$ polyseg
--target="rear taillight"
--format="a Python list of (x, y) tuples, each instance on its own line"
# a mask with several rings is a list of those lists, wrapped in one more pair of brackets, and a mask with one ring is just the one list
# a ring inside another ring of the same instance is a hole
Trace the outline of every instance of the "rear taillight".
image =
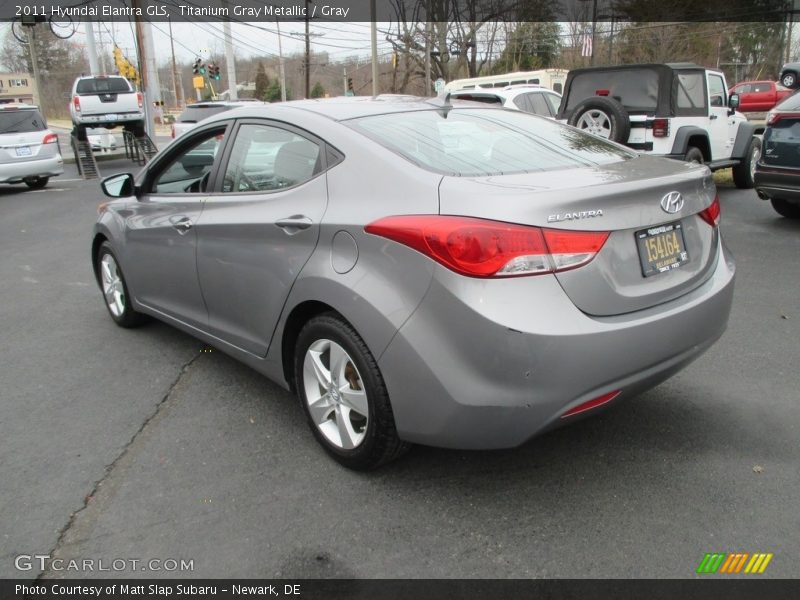
[(73, 96), (72, 101), (73, 107), (76, 112), (80, 112), (81, 111), (80, 100), (79, 96), (75, 95), (77, 96)]
[(654, 137), (669, 137), (670, 125), (669, 119), (663, 118), (654, 119), (652, 123), (652, 129)]
[(699, 213), (700, 217), (713, 227), (717, 227), (719, 225), (721, 214), (721, 207), (719, 197), (720, 196), (716, 195), (711, 205)]
[(57, 143), (58, 139), (56, 134), (52, 133), (47, 133), (43, 139), (42, 144), (46, 144)]
[(139, 108), (143, 108), (144, 103), (143, 96), (141, 92), (137, 92), (137, 98), (138, 106)]
[(457, 273), (474, 277), (504, 277), (533, 275), (558, 272), (579, 267), (591, 261), (607, 240), (609, 232), (589, 232), (548, 229), (466, 217), (431, 215), (388, 216), (366, 226), (365, 231), (411, 247)]
[(767, 116), (767, 125), (772, 125), (783, 119), (789, 118), (794, 119), (800, 119), (800, 113), (796, 112), (784, 112), (770, 111)]

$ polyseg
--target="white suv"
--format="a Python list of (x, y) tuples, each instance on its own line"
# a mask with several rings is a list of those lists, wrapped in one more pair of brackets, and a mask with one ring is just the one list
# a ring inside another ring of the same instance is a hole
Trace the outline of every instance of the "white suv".
[(50, 177), (63, 174), (63, 160), (60, 152), (57, 135), (48, 128), (37, 106), (22, 104), (1, 104), (0, 109), (0, 183), (25, 183), (30, 189), (40, 189), (46, 186)]
[(580, 129), (623, 144), (640, 152), (706, 164), (711, 170), (732, 167), (734, 183), (741, 188), (752, 188), (754, 171), (761, 151), (761, 140), (755, 136), (756, 127), (737, 111), (739, 100), (736, 94), (728, 95), (724, 73), (689, 63), (645, 64), (588, 68), (570, 71), (557, 117)]
[(468, 90), (459, 90), (450, 94), (451, 100), (465, 100), (500, 105), (504, 107), (522, 111), (550, 118), (554, 118), (557, 113), (561, 99), (561, 95), (541, 86), (526, 84), (522, 85), (510, 85), (503, 88), (479, 87)]

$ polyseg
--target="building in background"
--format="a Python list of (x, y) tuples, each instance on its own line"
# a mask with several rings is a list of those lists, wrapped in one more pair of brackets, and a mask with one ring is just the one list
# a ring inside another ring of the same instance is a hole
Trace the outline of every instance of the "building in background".
[(33, 77), (28, 73), (21, 72), (13, 73), (4, 73), (0, 72), (0, 104), (15, 102), (34, 104), (35, 86)]

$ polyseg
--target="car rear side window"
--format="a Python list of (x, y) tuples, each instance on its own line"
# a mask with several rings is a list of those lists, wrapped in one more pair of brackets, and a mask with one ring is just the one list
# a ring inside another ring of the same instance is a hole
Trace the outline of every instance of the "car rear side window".
[(40, 113), (36, 110), (7, 110), (5, 111), (0, 111), (0, 134), (15, 133), (24, 133), (29, 132), (42, 131), (45, 127), (44, 121)]
[(82, 79), (77, 83), (76, 92), (79, 95), (89, 95), (101, 93), (124, 93), (132, 91), (130, 86), (125, 78), (117, 77), (110, 78), (100, 78)]
[(430, 170), (445, 174), (467, 176), (480, 176), (543, 171), (575, 167), (600, 165), (632, 158), (633, 154), (618, 146), (599, 138), (562, 125), (521, 112), (489, 109), (463, 109), (446, 112), (435, 110), (387, 114), (358, 118), (348, 122), (351, 126), (385, 147), (398, 153), (410, 161)]
[(281, 128), (268, 125), (245, 123), (238, 130), (226, 169), (222, 186), (223, 193), (261, 192), (279, 190), (299, 185), (309, 180), (321, 170), (320, 147), (315, 143), (297, 134)]

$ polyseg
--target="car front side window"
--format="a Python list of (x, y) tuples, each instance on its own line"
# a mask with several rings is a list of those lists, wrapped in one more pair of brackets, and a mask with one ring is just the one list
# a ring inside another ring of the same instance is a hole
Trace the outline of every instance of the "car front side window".
[(217, 129), (206, 131), (198, 135), (169, 160), (165, 167), (155, 174), (151, 188), (152, 194), (165, 194), (204, 193), (208, 188), (209, 178), (215, 161), (223, 142), (225, 131), (225, 127)]

